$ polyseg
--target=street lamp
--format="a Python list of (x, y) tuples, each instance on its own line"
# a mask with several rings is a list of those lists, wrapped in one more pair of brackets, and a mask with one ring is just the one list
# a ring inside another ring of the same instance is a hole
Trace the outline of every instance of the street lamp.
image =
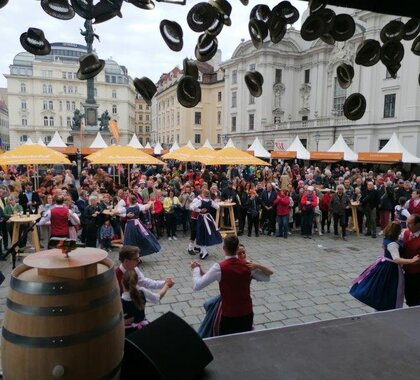
[(316, 144), (316, 149), (318, 153), (318, 151), (320, 138), (320, 134), (319, 131), (316, 131), (314, 135), (315, 140)]

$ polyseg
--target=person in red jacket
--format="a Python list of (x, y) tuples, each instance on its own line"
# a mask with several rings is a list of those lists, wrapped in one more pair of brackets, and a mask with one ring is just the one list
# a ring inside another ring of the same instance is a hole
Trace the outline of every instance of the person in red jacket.
[(406, 202), (405, 207), (411, 215), (412, 214), (420, 215), (420, 190), (415, 190), (412, 192), (411, 199)]
[(310, 239), (312, 234), (312, 230), (314, 214), (315, 207), (318, 205), (319, 200), (314, 191), (314, 186), (308, 186), (307, 190), (301, 199), (302, 213), (302, 221), (301, 232), (304, 237)]
[(153, 226), (155, 227), (156, 231), (156, 238), (158, 239), (163, 236), (164, 214), (163, 204), (162, 203), (160, 199), (153, 193), (151, 194), (150, 195), (150, 199), (152, 203), (152, 210)]
[(323, 235), (325, 232), (325, 224), (327, 228), (327, 233), (330, 233), (331, 219), (331, 215), (329, 211), (329, 206), (332, 198), (330, 189), (326, 188), (327, 189), (321, 190), (324, 192), (319, 205), (321, 211), (322, 217), (321, 221), (322, 231)]
[(276, 200), (275, 198), (274, 202), (276, 213), (276, 219), (278, 226), (278, 230), (277, 237), (283, 237), (286, 239), (288, 236), (289, 214), (290, 210), (290, 198), (287, 190), (280, 190), (277, 195)]

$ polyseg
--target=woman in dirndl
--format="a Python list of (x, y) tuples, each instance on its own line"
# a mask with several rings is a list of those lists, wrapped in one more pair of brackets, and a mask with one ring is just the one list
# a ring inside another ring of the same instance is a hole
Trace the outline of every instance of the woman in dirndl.
[(353, 285), (350, 291), (351, 295), (363, 303), (379, 311), (391, 310), (403, 307), (404, 295), (404, 276), (403, 265), (417, 264), (420, 260), (420, 254), (410, 259), (405, 259), (400, 257), (401, 246), (399, 242), (399, 238), (401, 231), (401, 225), (396, 222), (391, 222), (384, 230), (384, 238), (383, 243), (384, 251), (384, 255), (380, 257), (359, 276), (353, 281)]
[(202, 190), (201, 197), (198, 197), (193, 200), (190, 207), (193, 212), (198, 212), (197, 224), (196, 245), (200, 247), (201, 252), (200, 255), (200, 259), (205, 259), (209, 254), (206, 247), (221, 244), (223, 240), (219, 231), (216, 225), (216, 223), (210, 212), (213, 209), (218, 210), (219, 206), (215, 201), (211, 200), (209, 190)]
[(140, 213), (149, 210), (151, 203), (143, 205), (139, 205), (135, 196), (131, 195), (129, 198), (129, 203), (126, 212), (127, 220), (124, 233), (124, 246), (130, 245), (139, 247), (141, 251), (141, 256), (146, 256), (160, 251), (161, 247), (155, 236), (144, 226), (140, 219)]

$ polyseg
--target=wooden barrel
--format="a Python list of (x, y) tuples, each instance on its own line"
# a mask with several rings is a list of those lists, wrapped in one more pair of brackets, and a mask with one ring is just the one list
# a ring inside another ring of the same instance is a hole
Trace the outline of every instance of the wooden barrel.
[(80, 280), (66, 279), (38, 274), (38, 270), (22, 264), (12, 272), (10, 288), (2, 332), (2, 362), (4, 377), (9, 380), (88, 379), (118, 379), (120, 366), (123, 357), (124, 335), (124, 325), (118, 285), (111, 260), (105, 259), (97, 264), (97, 275)]

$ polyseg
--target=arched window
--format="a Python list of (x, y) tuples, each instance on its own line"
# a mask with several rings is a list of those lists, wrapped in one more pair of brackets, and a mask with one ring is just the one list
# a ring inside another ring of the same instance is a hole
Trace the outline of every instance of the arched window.
[(54, 119), (55, 118), (51, 117), (49, 119), (49, 126), (52, 127), (54, 126)]
[(45, 84), (44, 83), (42, 89), (43, 87), (43, 93), (47, 93), (47, 85)]
[(21, 83), (20, 87), (20, 91), (23, 93), (26, 93), (26, 85), (25, 83)]
[(44, 122), (44, 126), (48, 126), (48, 117), (46, 116), (43, 118)]
[(53, 102), (51, 99), (49, 102), (49, 108), (48, 106), (49, 110), (53, 110)]
[(28, 139), (28, 136), (27, 135), (24, 135), (20, 136), (20, 142), (22, 143), (26, 143)]
[(48, 86), (48, 93), (52, 94), (53, 92), (53, 88), (51, 84), (49, 85)]

